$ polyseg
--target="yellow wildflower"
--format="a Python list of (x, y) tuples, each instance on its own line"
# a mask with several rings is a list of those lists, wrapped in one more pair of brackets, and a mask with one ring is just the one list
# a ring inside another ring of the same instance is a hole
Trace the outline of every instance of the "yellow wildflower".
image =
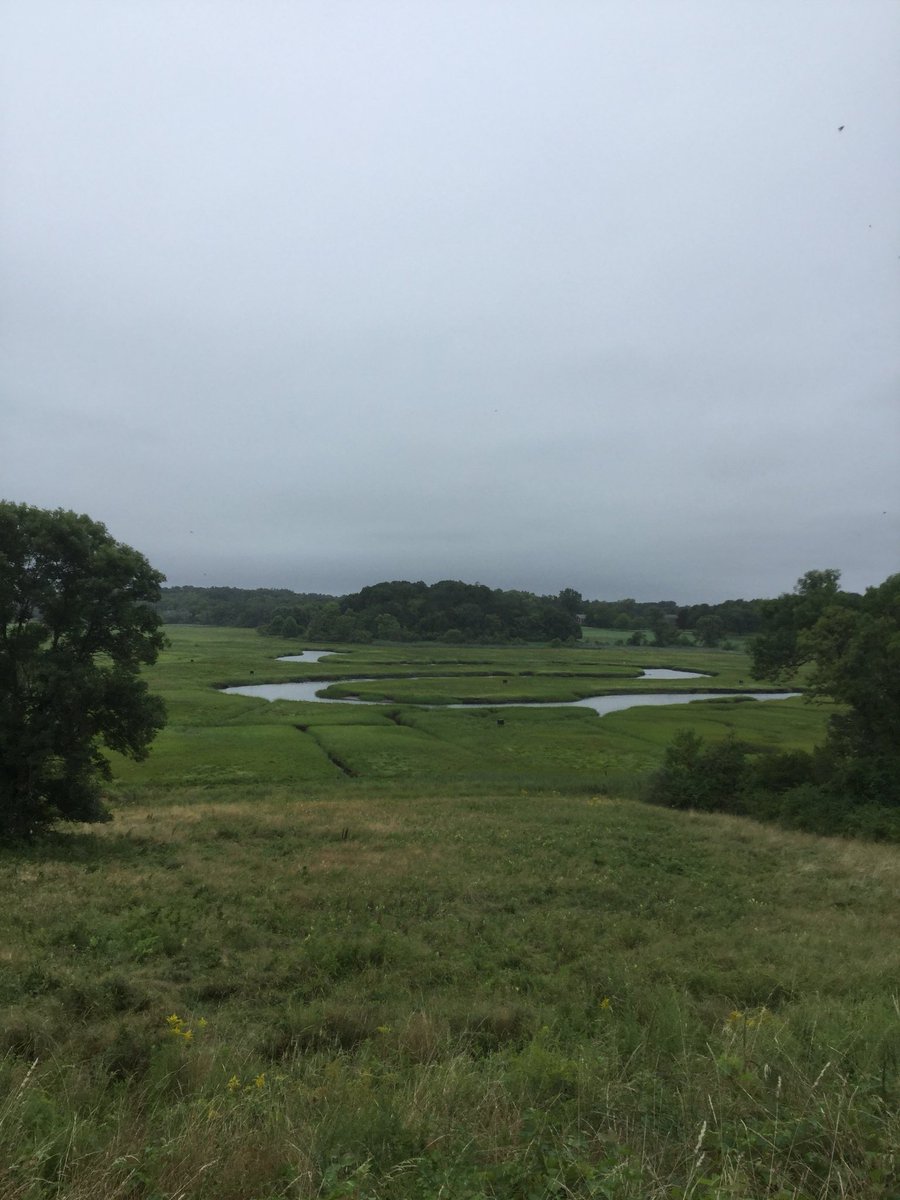
[(265, 1085), (265, 1073), (261, 1073), (254, 1079), (254, 1084), (257, 1089), (262, 1089)]
[(598, 1007), (602, 1010), (610, 1010), (612, 1006), (610, 998), (608, 996), (604, 996), (601, 1000)]
[(226, 1085), (228, 1090), (233, 1093), (240, 1089), (240, 1080), (236, 1075), (232, 1075)]

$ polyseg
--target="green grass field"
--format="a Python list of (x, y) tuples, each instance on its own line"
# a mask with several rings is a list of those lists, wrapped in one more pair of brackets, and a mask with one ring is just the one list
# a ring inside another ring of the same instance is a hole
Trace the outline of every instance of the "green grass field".
[(696, 651), (363, 647), (309, 666), (272, 661), (297, 646), (234, 630), (180, 628), (150, 679), (169, 701), (170, 724), (145, 764), (115, 762), (111, 824), (70, 829), (30, 848), (0, 851), (0, 1192), (4, 1200), (339, 1200), (518, 1200), (601, 1197), (605, 1200), (895, 1200), (897, 1194), (900, 912), (896, 848), (803, 836), (729, 817), (657, 810), (628, 797), (677, 729), (691, 725), (710, 738), (735, 730), (759, 750), (814, 744), (826, 714), (799, 701), (643, 708), (601, 718), (582, 708), (422, 709), (398, 701), (378, 706), (273, 703), (218, 694), (212, 685), (278, 679), (407, 673), (465, 699), (506, 677), (517, 695), (561, 697), (593, 672), (597, 690), (620, 690), (645, 665), (708, 669), (723, 689), (750, 682), (742, 655)]
[[(586, 708), (525, 708), (527, 701), (567, 701), (602, 693), (751, 689), (748, 660), (741, 654), (693, 649), (471, 648), (420, 646), (355, 647), (314, 664), (280, 663), (276, 656), (297, 651), (297, 644), (264, 639), (249, 631), (173, 627), (172, 644), (152, 674), (169, 705), (169, 723), (145, 763), (116, 762), (117, 787), (290, 783), (366, 786), (403, 780), (425, 792), (450, 780), (459, 788), (536, 786), (585, 792), (614, 784), (619, 790), (656, 766), (675, 731), (687, 725), (714, 739), (733, 729), (756, 748), (809, 747), (822, 736), (826, 713), (796, 700), (768, 704), (736, 703), (734, 697), (693, 705), (629, 711), (600, 719)], [(324, 705), (222, 695), (215, 686), (319, 678), (326, 695), (386, 700), (384, 705)], [(710, 673), (709, 680), (642, 681), (640, 671), (653, 665)], [(415, 705), (477, 703), (470, 709), (421, 709)], [(374, 682), (341, 684), (340, 677), (373, 676)]]
[[(582, 640), (585, 645), (595, 644), (608, 646), (617, 645), (624, 646), (633, 631), (625, 631), (587, 626), (582, 626)], [(650, 631), (644, 631), (649, 641)]]

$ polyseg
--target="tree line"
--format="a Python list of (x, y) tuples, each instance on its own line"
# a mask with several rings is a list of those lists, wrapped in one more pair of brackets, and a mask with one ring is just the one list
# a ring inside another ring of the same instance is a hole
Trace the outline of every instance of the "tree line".
[(585, 600), (577, 590), (566, 587), (555, 596), (540, 596), (526, 591), (493, 589), (484, 585), (445, 580), (432, 585), (407, 581), (380, 582), (348, 596), (297, 592), (287, 589), (183, 586), (163, 588), (157, 610), (164, 623), (255, 628), (268, 635), (359, 642), (375, 640), (433, 640), (491, 642), (580, 638), (580, 626), (633, 633), (634, 644), (699, 644), (714, 648), (730, 637), (757, 633), (761, 627), (763, 600), (730, 600), (715, 604), (678, 605), (674, 600), (643, 602), (628, 597), (617, 601)]
[(567, 591), (555, 596), (538, 596), (529, 592), (492, 589), (483, 585), (447, 580), (429, 585), (423, 582), (387, 581), (366, 587), (362, 591), (316, 605), (300, 603), (278, 611), (260, 632), (281, 637), (301, 636), (316, 641), (368, 642), (374, 640), (401, 641), (441, 641), (449, 643), (498, 643), (518, 641), (568, 641), (582, 637), (577, 608)]
[(630, 597), (616, 601), (585, 601), (582, 608), (587, 626), (618, 631), (650, 632), (656, 644), (675, 644), (681, 634), (690, 634), (685, 643), (696, 641), (703, 645), (714, 647), (730, 636), (744, 636), (757, 633), (761, 626), (763, 600), (731, 599), (716, 604), (700, 603), (681, 607), (673, 600), (640, 602)]
[(276, 615), (299, 608), (311, 614), (312, 609), (334, 599), (331, 595), (316, 593), (297, 593), (289, 589), (277, 588), (258, 588), (174, 586), (161, 588), (161, 598), (156, 608), (164, 624), (191, 624), (246, 628), (258, 628), (271, 622)]

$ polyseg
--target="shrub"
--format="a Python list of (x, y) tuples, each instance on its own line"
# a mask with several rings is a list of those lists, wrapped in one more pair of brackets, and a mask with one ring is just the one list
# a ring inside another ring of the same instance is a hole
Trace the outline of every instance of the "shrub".
[(743, 796), (747, 780), (746, 748), (731, 735), (723, 741), (707, 747), (702, 738), (690, 729), (678, 733), (666, 752), (663, 768), (652, 777), (648, 799), (654, 803), (675, 808), (745, 812)]
[[(885, 841), (900, 841), (900, 807), (892, 804), (889, 785), (879, 794), (883, 761), (867, 765), (860, 762), (848, 763), (821, 749), (812, 754), (800, 750), (767, 755), (748, 762), (746, 748), (731, 736), (709, 747), (693, 730), (680, 731), (666, 751), (663, 768), (650, 778), (647, 800), (668, 807), (749, 815), (758, 820), (775, 822), (785, 827), (828, 836), (850, 836)], [(851, 766), (866, 779), (847, 777)]]
[(761, 756), (750, 766), (748, 783), (752, 788), (779, 794), (789, 790), (814, 781), (814, 757), (807, 752), (799, 750)]

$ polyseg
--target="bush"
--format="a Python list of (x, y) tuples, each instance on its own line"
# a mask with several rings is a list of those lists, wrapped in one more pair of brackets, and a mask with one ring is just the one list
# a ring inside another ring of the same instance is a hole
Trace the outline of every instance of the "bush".
[(805, 784), (814, 782), (814, 758), (806, 751), (790, 751), (782, 753), (760, 756), (750, 767), (748, 784), (754, 789), (780, 794)]
[(778, 807), (778, 822), (785, 827), (827, 835), (836, 835), (842, 832), (846, 826), (847, 804), (823, 786), (812, 783), (804, 783), (785, 792)]
[(667, 750), (662, 769), (653, 776), (648, 797), (651, 802), (673, 808), (741, 812), (745, 811), (744, 793), (747, 779), (746, 748), (732, 736), (719, 743), (706, 747), (702, 738), (691, 730), (678, 733)]
[(663, 767), (651, 779), (647, 795), (649, 802), (673, 808), (728, 812), (777, 823), (787, 828), (828, 836), (848, 836), (884, 841), (900, 841), (900, 807), (891, 803), (889, 788), (879, 804), (878, 789), (880, 763), (871, 765), (864, 790), (858, 778), (847, 779), (847, 764), (824, 751), (796, 751), (760, 756), (754, 762), (747, 759), (746, 747), (732, 737), (709, 746), (693, 730), (680, 731), (666, 751)]

